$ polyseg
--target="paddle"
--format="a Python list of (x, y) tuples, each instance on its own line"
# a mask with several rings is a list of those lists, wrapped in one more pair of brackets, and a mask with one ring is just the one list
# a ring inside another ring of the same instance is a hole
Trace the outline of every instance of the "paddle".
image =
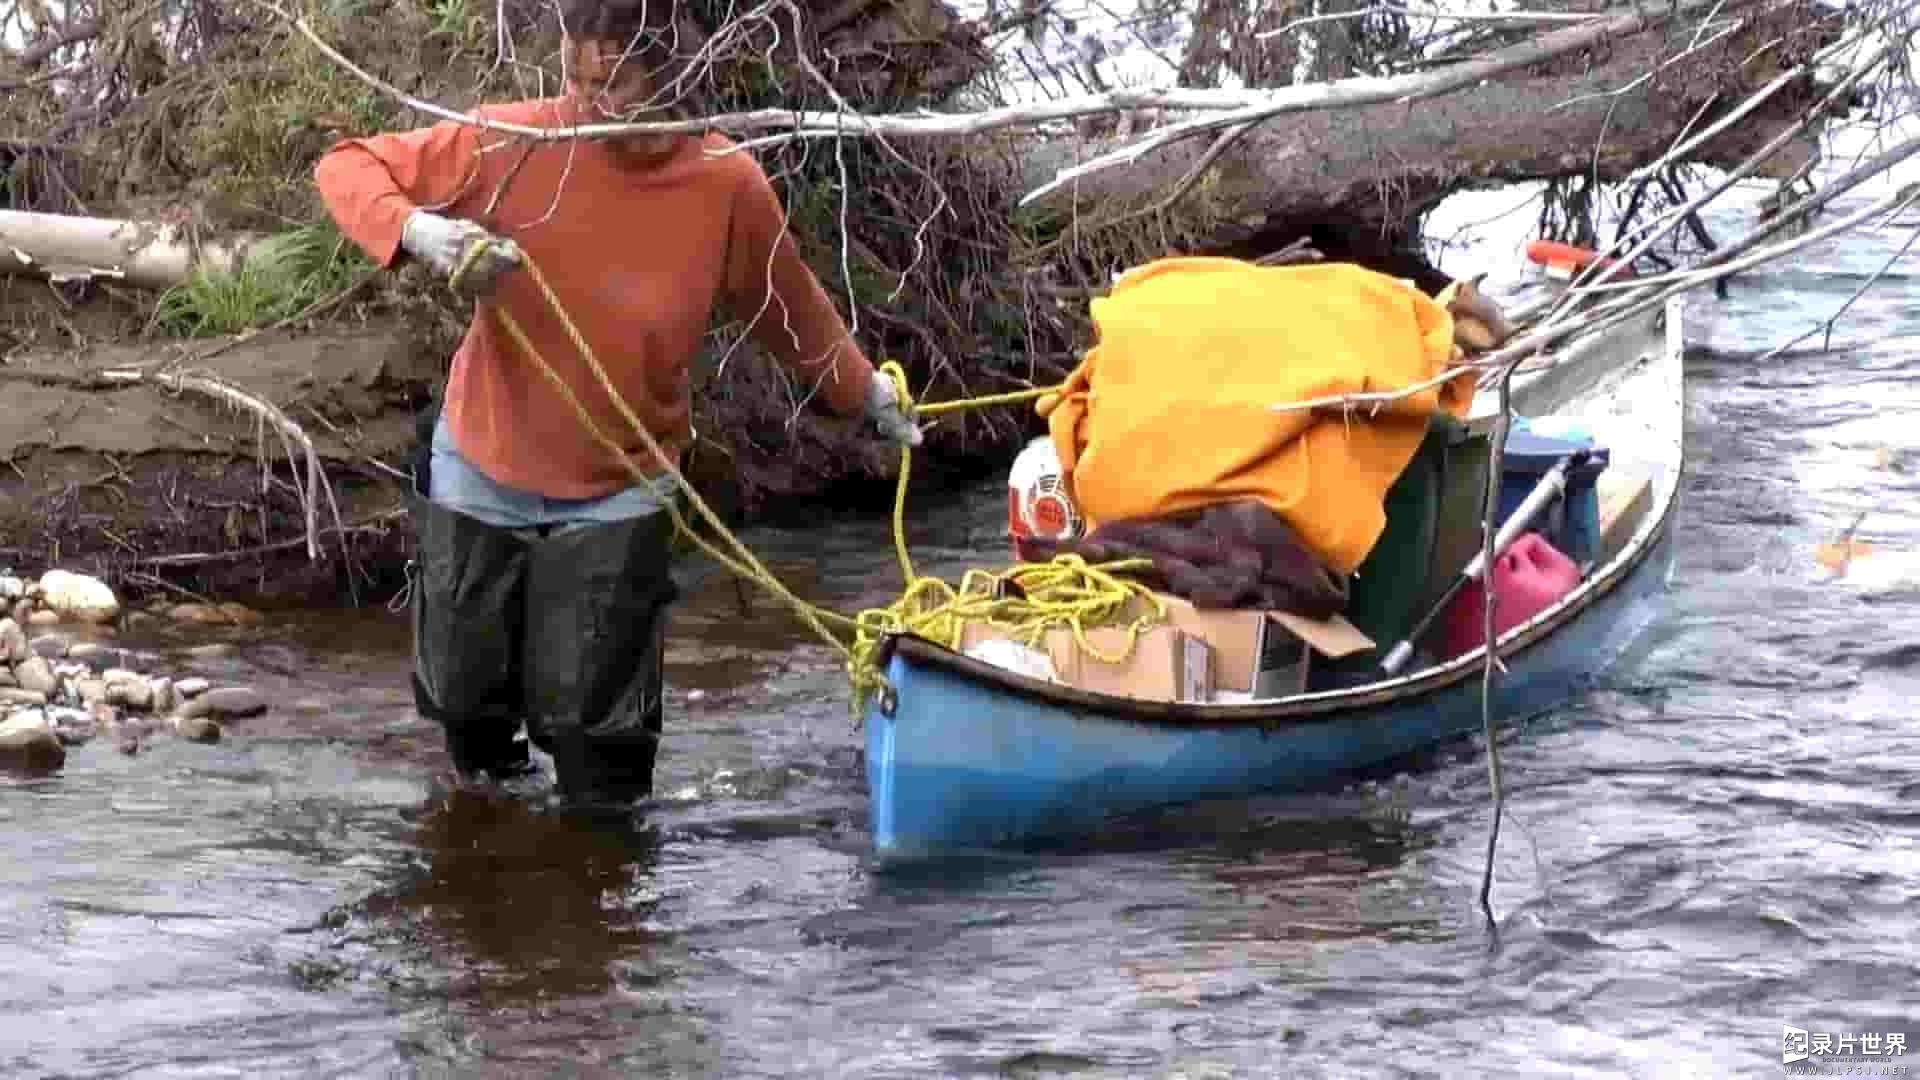
[[(1568, 472), (1588, 456), (1589, 450), (1580, 449), (1562, 458), (1554, 464), (1502, 525), (1495, 536), (1491, 555), (1497, 558), (1529, 527), (1540, 512), (1565, 490)], [(1391, 649), (1380, 665), (1387, 675), (1394, 675), (1411, 658), (1417, 641), (1465, 585), (1482, 577), (1488, 565), (1487, 552), (1481, 549), (1456, 577), (1434, 606), (1407, 636)]]

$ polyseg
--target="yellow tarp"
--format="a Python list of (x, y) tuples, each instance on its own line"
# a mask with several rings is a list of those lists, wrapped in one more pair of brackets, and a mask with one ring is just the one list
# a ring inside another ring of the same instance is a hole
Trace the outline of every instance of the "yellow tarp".
[(1180, 257), (1148, 263), (1123, 275), (1108, 295), (1091, 303), (1098, 337), (1060, 393), (1039, 400), (1075, 502), (1091, 526), (1103, 521), (1157, 516), (1239, 498), (1263, 499), (1336, 573), (1352, 573), (1384, 530), (1383, 495), (1413, 457), (1436, 408), (1463, 415), (1472, 398), (1472, 372), (1385, 406), (1376, 415), (1324, 415), (1305, 410), (1275, 412), (1268, 406), (1348, 393), (1399, 390), (1440, 375), (1454, 355), (1453, 320), (1445, 305), (1407, 282), (1346, 263), (1267, 267), (1228, 258)]

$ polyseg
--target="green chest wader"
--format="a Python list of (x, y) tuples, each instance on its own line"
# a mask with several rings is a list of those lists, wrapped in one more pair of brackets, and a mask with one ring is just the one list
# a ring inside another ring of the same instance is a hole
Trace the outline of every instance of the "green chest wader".
[(455, 767), (464, 777), (487, 771), (497, 781), (529, 769), (527, 745), (514, 737), (523, 718), (533, 743), (554, 757), (561, 792), (579, 800), (625, 800), (648, 795), (662, 724), (664, 630), (666, 613), (677, 594), (670, 575), (672, 520), (665, 512), (620, 522), (535, 530), (501, 528), (430, 502), (431, 433), (438, 413), (438, 402), (421, 416), (407, 506), (416, 529), (418, 566), (411, 599), (415, 668), (413, 687), (417, 711), (442, 725)]
[(663, 660), (667, 611), (678, 594), (669, 572), (674, 523), (665, 512), (626, 521), (571, 527), (532, 542), (523, 600), (524, 638), (521, 656), (529, 732), (534, 742), (554, 757), (560, 788), (571, 800), (621, 802), (649, 795), (663, 718)]
[(414, 659), (413, 692), (417, 712), (441, 725), (454, 766), (464, 779), (485, 771), (498, 780), (523, 773), (530, 767), (526, 745), (514, 738), (524, 712), (519, 673), (521, 594), (528, 557), (526, 542), (519, 536), (431, 502), (431, 438), (441, 408), (437, 398), (418, 418), (412, 465), (412, 486), (405, 499), (417, 542), (410, 605)]

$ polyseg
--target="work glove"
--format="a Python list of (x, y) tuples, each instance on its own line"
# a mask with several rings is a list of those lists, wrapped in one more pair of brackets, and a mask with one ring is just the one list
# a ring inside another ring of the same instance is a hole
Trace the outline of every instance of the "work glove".
[(876, 371), (870, 381), (865, 407), (865, 415), (878, 430), (882, 437), (898, 445), (916, 447), (923, 443), (923, 435), (901, 402), (893, 379), (885, 373)]
[[(491, 293), (499, 276), (521, 265), (521, 253), (513, 241), (497, 237), (478, 224), (416, 209), (405, 220), (401, 240), (402, 247), (446, 277), (457, 293), (470, 300), (483, 298)], [(482, 246), (480, 252), (468, 263), (468, 257), (477, 244)]]

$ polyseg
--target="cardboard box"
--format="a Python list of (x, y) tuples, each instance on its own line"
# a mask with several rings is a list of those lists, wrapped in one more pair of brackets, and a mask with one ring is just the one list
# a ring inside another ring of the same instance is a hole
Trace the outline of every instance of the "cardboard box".
[[(1315, 620), (1285, 612), (1248, 609), (1200, 609), (1178, 596), (1159, 594), (1167, 609), (1167, 620), (1141, 632), (1124, 661), (1112, 664), (1080, 649), (1070, 629), (1051, 628), (1037, 647), (1048, 655), (1059, 682), (1093, 692), (1160, 701), (1208, 701), (1217, 690), (1258, 699), (1282, 697), (1306, 691), (1314, 654), (1337, 659), (1376, 645), (1343, 617)], [(1087, 630), (1087, 641), (1102, 654), (1117, 655), (1126, 649), (1126, 627), (1110, 625)], [(1001, 630), (981, 622), (962, 628), (961, 652), (988, 638), (1011, 638)], [(1143, 602), (1123, 617), (1130, 619), (1148, 613)]]
[(1210, 644), (1200, 639), (1182, 634), (1180, 701), (1205, 702), (1212, 700), (1215, 688), (1213, 669), (1213, 650)]
[[(1171, 625), (1161, 624), (1138, 633), (1129, 652), (1125, 627), (1098, 627), (1085, 632), (1086, 642), (1102, 656), (1083, 649), (1071, 629), (1057, 628), (1047, 632), (1049, 650), (1062, 683), (1092, 692), (1156, 701), (1206, 702), (1211, 698), (1213, 686), (1212, 648), (1204, 641)], [(1123, 657), (1116, 663), (1103, 657)]]
[[(1059, 683), (1092, 692), (1155, 701), (1207, 702), (1213, 696), (1213, 650), (1206, 641), (1169, 624), (1159, 624), (1138, 633), (1129, 651), (1126, 627), (1107, 626), (1088, 629), (1085, 640), (1098, 654), (1084, 650), (1070, 628), (1050, 628), (1036, 648), (1047, 654)], [(1016, 640), (1011, 635), (986, 623), (969, 623), (961, 629), (960, 651), (964, 652), (988, 640)], [(1102, 657), (1119, 657), (1117, 663)]]
[(1286, 612), (1245, 609), (1199, 609), (1180, 597), (1162, 594), (1159, 598), (1167, 605), (1168, 624), (1208, 643), (1212, 649), (1213, 688), (1261, 699), (1305, 692), (1314, 652), (1334, 659), (1374, 647), (1374, 642), (1341, 616), (1316, 621)]

